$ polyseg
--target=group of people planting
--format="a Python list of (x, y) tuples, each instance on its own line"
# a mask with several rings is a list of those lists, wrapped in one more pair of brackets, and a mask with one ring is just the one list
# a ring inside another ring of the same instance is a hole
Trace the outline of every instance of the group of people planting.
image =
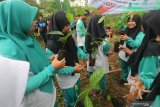
[[(76, 32), (76, 39), (72, 36), (71, 25), (67, 17), (65, 12), (61, 11), (57, 12), (52, 15), (49, 28), (47, 28), (50, 33), (47, 34), (47, 40), (45, 40), (45, 48), (44, 50), (32, 35), (34, 28), (34, 24), (33, 22), (37, 12), (37, 7), (33, 7), (21, 0), (7, 0), (0, 3), (0, 56), (14, 60), (26, 61), (30, 64), (27, 82), (23, 99), (21, 102), (21, 106), (26, 107), (57, 107), (58, 103), (56, 99), (56, 88), (54, 85), (55, 79), (57, 81), (63, 95), (65, 107), (74, 107), (76, 104), (82, 107), (83, 105), (82, 101), (78, 97), (81, 91), (80, 76), (80, 72), (86, 68), (90, 76), (99, 69), (103, 69), (105, 72), (99, 83), (101, 90), (101, 96), (105, 96), (106, 86), (106, 78), (109, 71), (108, 57), (110, 49), (110, 44), (108, 40), (108, 36), (104, 28), (104, 20), (101, 20), (103, 16), (94, 14), (90, 15), (90, 22), (86, 25), (84, 21), (86, 18), (86, 13), (80, 15), (77, 22), (74, 26), (76, 26), (75, 30)], [(150, 101), (152, 107), (158, 107), (160, 104), (160, 55), (160, 10), (154, 10), (144, 14), (141, 18), (138, 14), (134, 14), (132, 17), (128, 17), (127, 22), (128, 25), (123, 34), (120, 35), (119, 56), (120, 60), (120, 64), (122, 71), (122, 78), (119, 83), (131, 86), (130, 93), (125, 98), (132, 103), (136, 101)], [(94, 95), (96, 96), (97, 92), (95, 89)], [(83, 62), (81, 65), (80, 61)]]

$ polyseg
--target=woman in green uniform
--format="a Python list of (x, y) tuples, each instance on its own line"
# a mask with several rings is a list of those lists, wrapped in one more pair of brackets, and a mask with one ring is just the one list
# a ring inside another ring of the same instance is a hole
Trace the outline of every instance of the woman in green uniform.
[[(160, 84), (159, 79), (160, 81), (160, 75), (158, 75), (160, 71), (160, 29), (160, 19), (159, 21), (160, 15), (160, 11), (158, 10), (156, 11), (152, 11), (149, 13), (144, 15), (143, 22), (145, 23), (142, 23), (144, 29), (145, 37), (142, 43), (142, 45), (138, 50), (136, 53), (133, 53), (127, 49), (124, 49), (126, 52), (131, 54), (133, 56), (131, 56), (133, 63), (132, 65), (131, 63), (131, 70), (135, 70), (136, 66), (137, 68), (138, 66), (140, 78), (131, 77), (134, 81), (135, 79), (135, 83), (131, 83), (127, 85), (134, 85), (135, 87), (133, 91), (131, 92), (133, 93), (138, 90), (138, 94), (140, 98), (141, 99), (144, 101), (150, 101), (152, 107), (159, 107), (160, 103)], [(150, 90), (150, 93), (144, 96), (143, 96), (143, 100), (141, 95), (144, 92), (149, 92), (144, 89)], [(134, 58), (138, 58), (138, 60), (136, 59)], [(133, 60), (134, 59), (136, 60)]]
[[(128, 19), (128, 26), (125, 31), (125, 34), (124, 35), (120, 35), (121, 41), (123, 41), (123, 44), (121, 44), (132, 50), (135, 52), (136, 52), (136, 51), (141, 44), (142, 40), (143, 40), (144, 34), (145, 33), (141, 32), (141, 18), (138, 14), (134, 14), (132, 19), (130, 16)], [(127, 82), (127, 78), (130, 70), (129, 71), (129, 66), (127, 64), (128, 58), (129, 60), (129, 55), (123, 51), (120, 50), (119, 53), (120, 60), (120, 64), (122, 71), (122, 79), (120, 81), (121, 85), (122, 84)]]
[[(105, 71), (103, 76), (101, 80), (100, 81), (100, 87), (102, 90), (102, 94), (100, 95), (104, 96), (105, 95), (106, 87), (106, 78), (107, 74), (109, 71), (108, 56), (110, 48), (110, 44), (109, 44), (107, 36), (103, 27), (104, 23), (104, 21), (103, 21), (100, 23), (98, 23), (98, 22), (102, 16), (96, 15), (92, 17), (89, 23), (89, 25), (87, 31), (90, 35), (87, 35), (85, 38), (85, 48), (88, 54), (90, 55), (89, 59), (87, 66), (87, 70), (88, 70), (90, 75), (91, 75), (99, 69), (103, 69)], [(95, 95), (98, 93), (96, 92), (93, 94)], [(91, 61), (91, 59), (94, 59), (94, 61)], [(91, 64), (91, 62), (94, 62), (94, 64)], [(94, 49), (96, 50), (93, 50)]]
[(55, 58), (50, 65), (50, 61), (45, 52), (40, 46), (38, 43), (29, 33), (32, 29), (32, 22), (33, 22), (37, 12), (37, 8), (29, 5), (23, 1), (21, 0), (8, 0), (0, 2), (0, 51), (0, 55), (7, 57), (11, 59), (26, 61), (30, 63), (30, 70), (29, 77), (26, 88), (25, 96), (23, 102), (23, 107), (52, 107), (55, 105), (56, 93), (55, 86), (54, 88), (53, 81), (53, 75), (55, 71), (61, 68), (65, 65), (65, 59), (64, 59), (60, 61), (59, 62), (56, 55)]
[[(59, 31), (63, 33), (64, 35), (64, 36), (59, 34), (48, 34), (47, 48), (51, 50), (52, 52), (56, 54), (60, 52), (59, 51), (63, 50), (64, 52), (64, 56), (66, 60), (66, 65), (64, 72), (68, 72), (68, 74), (60, 74), (56, 75), (58, 83), (62, 91), (64, 99), (65, 107), (74, 107), (77, 100), (77, 98), (80, 93), (80, 71), (84, 68), (83, 66), (78, 64), (78, 56), (83, 60), (87, 60), (88, 56), (88, 55), (83, 52), (78, 46), (76, 46), (75, 42), (72, 36), (72, 35), (68, 37), (65, 43), (63, 43), (60, 41), (59, 41), (62, 37), (66, 36), (69, 32), (71, 28), (67, 17), (65, 12), (59, 11), (61, 12), (56, 12), (56, 13), (52, 15), (51, 23), (51, 27), (50, 31)], [(79, 87), (78, 88), (76, 91), (75, 86)]]

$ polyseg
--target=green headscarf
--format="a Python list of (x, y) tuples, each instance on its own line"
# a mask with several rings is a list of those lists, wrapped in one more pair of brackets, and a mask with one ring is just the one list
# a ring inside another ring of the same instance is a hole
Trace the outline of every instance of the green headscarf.
[[(7, 1), (0, 2), (0, 39), (9, 39), (14, 42), (19, 50), (24, 53), (25, 58), (22, 58), (17, 55), (16, 58), (12, 58), (14, 59), (28, 61), (30, 64), (30, 71), (34, 73), (32, 74), (37, 74), (50, 64), (49, 60), (46, 55), (44, 50), (43, 50), (35, 39), (30, 35), (28, 35), (28, 33), (29, 31), (36, 14), (38, 9), (35, 7), (29, 5), (23, 1), (21, 0), (5, 0)], [(53, 92), (52, 84), (52, 80), (50, 79), (49, 81), (42, 86), (40, 88), (41, 91), (43, 91), (51, 93)]]

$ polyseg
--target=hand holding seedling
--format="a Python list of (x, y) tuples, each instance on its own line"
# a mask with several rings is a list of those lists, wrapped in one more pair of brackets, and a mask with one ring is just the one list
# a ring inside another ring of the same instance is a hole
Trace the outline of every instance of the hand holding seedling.
[(55, 56), (51, 64), (55, 69), (56, 70), (57, 70), (64, 67), (66, 62), (64, 57), (60, 62), (58, 59), (58, 55), (55, 55)]
[(119, 49), (126, 49), (127, 47), (123, 45), (119, 45)]
[(50, 58), (49, 58), (51, 62), (55, 57), (55, 53), (54, 55), (50, 56)]
[[(135, 83), (125, 83), (125, 85), (131, 86), (135, 86), (135, 87), (131, 93), (128, 95), (132, 94), (133, 95), (138, 94), (139, 98), (142, 99), (142, 94), (145, 93), (149, 93), (150, 91), (149, 90), (145, 90), (145, 85), (144, 84), (139, 78), (130, 76), (131, 79), (135, 81)], [(135, 93), (136, 92), (138, 93)]]
[(125, 52), (130, 55), (134, 52), (128, 48), (127, 47), (123, 45), (119, 45), (119, 49)]
[(76, 65), (74, 68), (74, 72), (77, 73), (78, 73), (85, 67), (81, 65)]
[(121, 40), (125, 40), (124, 41), (128, 40), (128, 37), (125, 33), (124, 35), (120, 35)]

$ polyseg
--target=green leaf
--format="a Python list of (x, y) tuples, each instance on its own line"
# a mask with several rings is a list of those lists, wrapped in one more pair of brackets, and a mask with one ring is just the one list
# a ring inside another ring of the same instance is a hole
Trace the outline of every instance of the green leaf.
[(68, 38), (70, 36), (75, 32), (73, 31), (72, 31), (68, 33), (66, 37)]
[(91, 34), (87, 32), (86, 31), (85, 36), (90, 35), (91, 37)]
[(103, 22), (105, 18), (105, 16), (103, 16), (99, 19), (98, 24), (99, 24)]
[(94, 89), (98, 90), (102, 90), (100, 88), (99, 82), (95, 84)]
[(78, 86), (76, 85), (74, 87), (76, 92), (77, 90), (78, 92)]
[(93, 41), (93, 44), (95, 44), (99, 45), (99, 42), (97, 41)]
[(60, 37), (58, 40), (58, 41), (63, 43), (64, 45), (66, 42), (66, 37)]
[(84, 103), (84, 106), (87, 107), (93, 107), (93, 105), (91, 99), (90, 100), (89, 96), (86, 96)]
[(72, 13), (66, 13), (66, 16), (70, 22), (74, 21), (74, 17)]
[(63, 46), (66, 42), (69, 36), (70, 36), (75, 32), (73, 31), (69, 32), (66, 36), (62, 37), (60, 37), (58, 41), (62, 42), (63, 44)]
[(101, 89), (99, 87), (99, 83), (101, 79), (105, 73), (106, 72), (102, 69), (99, 69), (94, 72), (93, 73), (90, 78), (89, 83), (90, 86), (94, 89)]
[(53, 34), (64, 35), (62, 32), (58, 31), (52, 31), (47, 34)]
[(119, 19), (118, 24), (121, 24), (122, 22), (122, 20), (120, 20)]
[(107, 99), (110, 103), (111, 101), (111, 96), (109, 95), (108, 94)]
[(92, 89), (89, 87), (88, 87), (82, 92), (81, 93), (78, 97), (82, 100), (84, 100), (86, 97), (86, 95), (87, 97), (89, 93)]
[(94, 45), (94, 42), (91, 42), (90, 45)]
[(121, 19), (124, 19), (125, 17), (126, 16), (122, 16)]

